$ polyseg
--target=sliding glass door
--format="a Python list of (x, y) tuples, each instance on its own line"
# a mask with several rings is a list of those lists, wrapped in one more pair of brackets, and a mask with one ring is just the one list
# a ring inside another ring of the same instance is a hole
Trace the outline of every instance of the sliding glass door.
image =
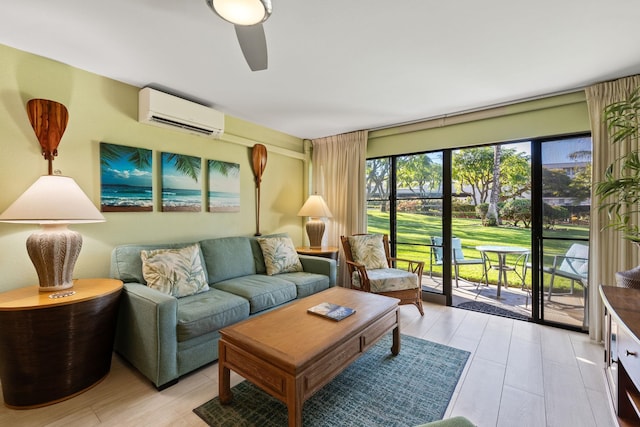
[(540, 257), (538, 264), (540, 275), (539, 299), (540, 315), (541, 319), (547, 322), (584, 330), (588, 329), (588, 297), (589, 231), (591, 200), (591, 137), (584, 137), (557, 139), (540, 142), (541, 164), (541, 204)]
[(452, 236), (454, 280), (454, 292), (453, 305), (523, 319), (531, 318), (531, 278), (527, 277), (526, 270), (531, 251), (531, 145), (529, 141), (465, 148), (452, 151), (452, 176), (456, 190), (452, 202)]
[(369, 232), (389, 234), (393, 255), (400, 259), (420, 260), (425, 262), (425, 279), (422, 284), (428, 291), (443, 294), (442, 282), (430, 280), (433, 269), (439, 277), (442, 271), (442, 259), (436, 259), (432, 246), (432, 237), (442, 236), (443, 224), (443, 152), (434, 152), (367, 160), (367, 207)]
[(422, 287), (425, 297), (434, 296), (449, 305), (485, 310), (511, 317), (551, 323), (577, 329), (586, 329), (588, 249), (591, 138), (586, 136), (516, 142), (371, 159), (367, 161), (368, 232), (389, 234), (393, 255), (402, 258), (425, 261)]

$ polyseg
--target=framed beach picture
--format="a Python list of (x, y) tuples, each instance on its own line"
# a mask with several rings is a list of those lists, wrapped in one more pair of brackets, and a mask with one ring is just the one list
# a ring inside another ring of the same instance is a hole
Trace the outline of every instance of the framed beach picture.
[(199, 157), (163, 152), (161, 156), (162, 182), (162, 212), (200, 212), (202, 208), (202, 192), (200, 180), (201, 174), (201, 158)]
[(240, 164), (214, 160), (208, 160), (208, 212), (240, 212)]
[(100, 142), (101, 197), (101, 212), (147, 212), (153, 210), (152, 171), (152, 150)]

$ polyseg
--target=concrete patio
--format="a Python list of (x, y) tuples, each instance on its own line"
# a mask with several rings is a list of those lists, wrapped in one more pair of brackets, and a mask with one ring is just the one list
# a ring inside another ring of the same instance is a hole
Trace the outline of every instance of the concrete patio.
[[(474, 282), (470, 282), (460, 278), (458, 287), (453, 286), (453, 306), (455, 307), (466, 302), (479, 302), (515, 313), (517, 315), (531, 317), (531, 294), (517, 286), (502, 287), (500, 299), (496, 297), (497, 286), (492, 284), (488, 286), (483, 283), (479, 285)], [(544, 320), (579, 327), (583, 326), (584, 306), (584, 300), (581, 287), (572, 294), (553, 294), (550, 301), (545, 293), (543, 314)], [(422, 281), (423, 290), (429, 291), (442, 292), (441, 278), (435, 276), (431, 279), (425, 274)]]

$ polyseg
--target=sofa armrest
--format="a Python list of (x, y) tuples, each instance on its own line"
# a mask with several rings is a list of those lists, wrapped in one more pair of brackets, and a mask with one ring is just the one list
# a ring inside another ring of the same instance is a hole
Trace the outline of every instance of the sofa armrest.
[(337, 265), (335, 260), (327, 258), (307, 255), (298, 255), (305, 272), (315, 273), (328, 276), (330, 281), (330, 287), (335, 286), (337, 274)]
[(177, 356), (177, 299), (157, 291), (139, 283), (125, 283), (122, 294), (114, 349), (132, 364), (159, 388), (178, 379)]

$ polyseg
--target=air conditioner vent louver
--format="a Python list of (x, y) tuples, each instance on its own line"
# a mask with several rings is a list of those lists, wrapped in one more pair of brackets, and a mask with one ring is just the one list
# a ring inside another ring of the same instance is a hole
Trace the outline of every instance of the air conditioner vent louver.
[(224, 130), (224, 114), (209, 107), (149, 88), (142, 88), (139, 93), (139, 105), (138, 118), (139, 122), (210, 137), (217, 138), (221, 136)]
[(152, 121), (174, 127), (178, 127), (183, 129), (205, 135), (211, 135), (212, 131), (211, 130), (183, 123), (154, 115), (151, 118)]

